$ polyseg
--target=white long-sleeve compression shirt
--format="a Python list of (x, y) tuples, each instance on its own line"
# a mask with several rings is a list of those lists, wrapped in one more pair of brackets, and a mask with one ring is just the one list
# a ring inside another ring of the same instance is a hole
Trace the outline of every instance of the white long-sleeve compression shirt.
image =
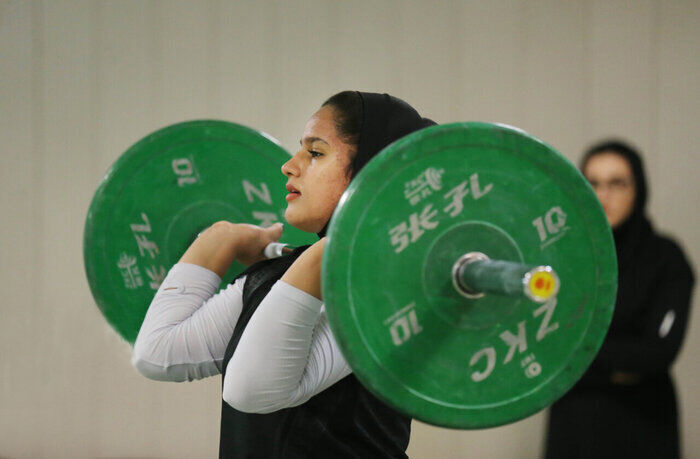
[[(278, 281), (258, 307), (246, 328), (226, 371), (223, 398), (236, 409), (248, 412), (265, 413), (299, 405), (351, 373), (331, 333), (323, 303), (314, 297), (282, 281)], [(243, 278), (216, 293), (221, 280), (215, 273), (197, 265), (179, 262), (169, 272), (150, 305), (134, 347), (132, 362), (139, 372), (152, 379), (167, 381), (190, 381), (221, 373), (224, 354), (242, 309)]]

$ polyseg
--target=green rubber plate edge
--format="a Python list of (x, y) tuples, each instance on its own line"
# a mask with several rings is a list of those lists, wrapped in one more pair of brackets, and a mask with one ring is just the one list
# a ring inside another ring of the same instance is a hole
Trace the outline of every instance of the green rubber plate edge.
[[(118, 197), (123, 185), (117, 178), (137, 171), (151, 159), (147, 156), (139, 157), (145, 149), (156, 151), (165, 149), (181, 140), (190, 140), (194, 132), (196, 137), (203, 138), (204, 132), (210, 138), (230, 138), (232, 133), (248, 140), (261, 154), (277, 156), (280, 165), (290, 158), (289, 153), (270, 135), (239, 124), (220, 120), (202, 119), (181, 122), (156, 130), (134, 144), (111, 165), (100, 182), (89, 207), (83, 233), (83, 255), (85, 271), (92, 295), (106, 320), (124, 340), (133, 345), (137, 335), (133, 326), (124, 326), (124, 315), (117, 316), (113, 313), (114, 309), (99, 287), (99, 279), (106, 278), (107, 274), (105, 266), (95, 261), (91, 255), (89, 250), (103, 250), (107, 241), (101, 236), (100, 223), (106, 220), (104, 216)], [(129, 316), (130, 322), (141, 324), (146, 311), (138, 316)]]
[[(327, 235), (328, 239), (323, 259), (322, 291), (331, 328), (344, 356), (358, 378), (369, 390), (386, 403), (416, 419), (431, 424), (450, 428), (469, 429), (493, 427), (517, 421), (533, 414), (548, 406), (562, 396), (578, 381), (595, 357), (604, 339), (612, 317), (617, 290), (617, 263), (613, 237), (603, 209), (591, 187), (575, 166), (548, 144), (521, 130), (507, 125), (478, 122), (461, 122), (434, 126), (413, 133), (398, 140), (385, 148), (355, 177), (341, 198), (332, 218)], [(353, 321), (351, 311), (333, 307), (334, 304), (345, 302), (346, 279), (342, 276), (347, 271), (346, 260), (353, 234), (342, 234), (342, 227), (356, 227), (358, 217), (369, 204), (367, 199), (352, 197), (362, 193), (363, 188), (378, 190), (376, 185), (390, 180), (404, 150), (409, 157), (415, 142), (429, 144), (430, 137), (443, 135), (478, 136), (480, 141), (489, 140), (492, 146), (505, 146), (511, 149), (520, 142), (531, 142), (529, 149), (537, 149), (537, 158), (528, 157), (550, 175), (558, 178), (558, 182), (585, 192), (574, 195), (567, 193), (574, 202), (579, 202), (593, 211), (582, 213), (587, 222), (586, 226), (596, 249), (598, 289), (598, 296), (595, 301), (596, 308), (591, 318), (589, 330), (582, 340), (579, 356), (574, 362), (564, 367), (547, 382), (548, 390), (538, 389), (520, 398), (489, 410), (474, 411), (452, 410), (444, 406), (437, 407), (418, 404), (407, 406), (400, 401), (413, 396), (408, 388), (377, 364), (363, 366), (363, 362), (371, 362), (371, 356), (362, 345), (362, 337), (354, 328), (342, 326)], [(352, 204), (355, 200), (360, 208), (354, 211)]]

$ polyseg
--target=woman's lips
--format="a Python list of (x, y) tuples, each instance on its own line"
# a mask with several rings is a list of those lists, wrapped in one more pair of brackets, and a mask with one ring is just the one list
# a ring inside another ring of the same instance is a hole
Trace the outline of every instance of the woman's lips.
[(296, 188), (289, 184), (287, 184), (286, 187), (287, 191), (289, 191), (289, 193), (285, 198), (287, 202), (290, 202), (295, 199), (299, 197), (301, 194)]

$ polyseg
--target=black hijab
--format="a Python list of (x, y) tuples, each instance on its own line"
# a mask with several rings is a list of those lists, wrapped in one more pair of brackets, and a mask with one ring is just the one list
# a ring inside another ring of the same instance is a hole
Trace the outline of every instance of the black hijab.
[(391, 143), (417, 130), (436, 124), (433, 120), (421, 117), (415, 109), (401, 99), (385, 94), (357, 92), (362, 100), (362, 120), (356, 155), (353, 162), (353, 177), (378, 153)]
[[(376, 155), (391, 143), (413, 132), (436, 124), (433, 120), (421, 117), (415, 109), (403, 100), (386, 94), (362, 92), (355, 91), (361, 102), (361, 120), (359, 134), (357, 138), (357, 147), (352, 165), (352, 177), (354, 178), (365, 165)], [(328, 221), (321, 231), (317, 234), (320, 239), (325, 236), (328, 226)]]
[[(361, 102), (361, 117), (357, 139), (357, 147), (352, 165), (352, 178), (377, 154), (387, 146), (397, 140), (417, 130), (436, 124), (433, 120), (421, 117), (415, 109), (403, 100), (386, 94), (373, 93), (354, 91)], [(309, 246), (300, 246), (290, 254), (278, 259), (264, 260), (252, 265), (236, 277), (247, 276), (251, 279), (255, 278), (256, 282), (247, 282), (244, 291), (244, 301), (246, 297), (246, 291), (251, 293), (259, 286), (278, 280), (291, 265)], [(328, 222), (318, 234), (319, 239), (324, 237), (328, 226)]]
[(581, 170), (583, 171), (588, 161), (594, 156), (604, 153), (613, 153), (625, 159), (630, 166), (634, 180), (635, 194), (634, 207), (632, 212), (628, 218), (617, 226), (613, 231), (618, 261), (618, 267), (620, 271), (629, 263), (639, 245), (652, 233), (652, 228), (645, 211), (648, 195), (647, 181), (642, 160), (638, 152), (628, 144), (617, 140), (612, 140), (599, 143), (591, 147), (585, 154), (581, 163)]

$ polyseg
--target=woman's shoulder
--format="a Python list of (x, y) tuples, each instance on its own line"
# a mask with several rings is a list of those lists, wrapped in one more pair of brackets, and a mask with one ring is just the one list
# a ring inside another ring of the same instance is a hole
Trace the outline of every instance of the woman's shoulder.
[(660, 265), (667, 269), (672, 270), (675, 275), (686, 275), (694, 278), (690, 263), (680, 243), (677, 242), (676, 238), (668, 234), (661, 232), (654, 232), (651, 239), (653, 256), (656, 258)]

